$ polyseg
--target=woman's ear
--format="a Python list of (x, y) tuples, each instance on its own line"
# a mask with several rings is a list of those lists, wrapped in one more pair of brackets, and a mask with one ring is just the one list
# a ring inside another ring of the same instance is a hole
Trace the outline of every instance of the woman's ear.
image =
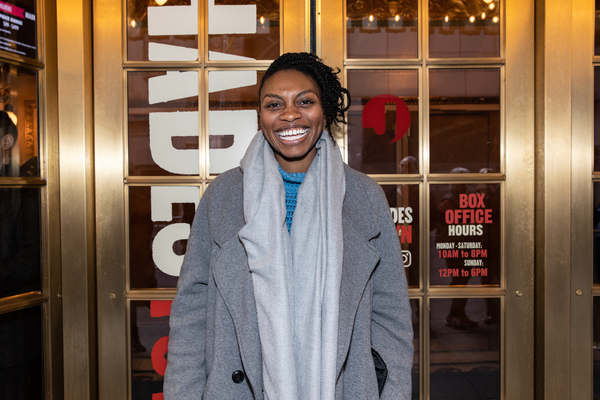
[(5, 134), (0, 141), (0, 148), (3, 150), (8, 150), (13, 147), (14, 143), (14, 139), (13, 135), (9, 134)]

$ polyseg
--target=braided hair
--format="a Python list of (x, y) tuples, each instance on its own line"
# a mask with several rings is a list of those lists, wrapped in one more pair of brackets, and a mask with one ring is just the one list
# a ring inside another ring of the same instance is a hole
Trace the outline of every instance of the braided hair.
[(282, 55), (273, 62), (266, 71), (261, 81), (259, 89), (259, 99), (263, 86), (268, 79), (278, 72), (288, 70), (292, 70), (300, 72), (308, 76), (316, 83), (320, 90), (321, 102), (325, 119), (325, 129), (331, 134), (331, 125), (333, 124), (337, 127), (339, 123), (347, 124), (345, 113), (349, 108), (351, 99), (349, 91), (342, 86), (337, 75), (340, 71), (339, 68), (335, 69), (328, 66), (317, 56), (306, 52), (299, 53), (286, 53)]

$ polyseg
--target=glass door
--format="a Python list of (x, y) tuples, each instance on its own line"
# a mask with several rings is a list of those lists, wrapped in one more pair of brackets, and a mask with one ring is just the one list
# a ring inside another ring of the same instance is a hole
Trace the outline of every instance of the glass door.
[(52, 21), (52, 8), (34, 0), (15, 1), (5, 0), (0, 10), (0, 147), (0, 392), (2, 398), (27, 399), (58, 398), (62, 396), (61, 314), (60, 283), (60, 237), (52, 234), (60, 231), (60, 224), (55, 211), (59, 208), (58, 185), (58, 170), (55, 163), (48, 162), (48, 154), (58, 146), (55, 108), (50, 104), (55, 98), (53, 87), (56, 77), (56, 56), (45, 41), (55, 36), (55, 27)]
[[(533, 33), (522, 24), (534, 22), (532, 13), (508, 0), (428, 1), (413, 0), (378, 2), (323, 0), (320, 11), (324, 21), (341, 10), (344, 17), (336, 24), (323, 25), (320, 55), (344, 71), (345, 83), (352, 96), (348, 128), (338, 133), (348, 165), (377, 179), (386, 194), (402, 246), (411, 299), (414, 335), (413, 399), (492, 399), (533, 398), (533, 346), (524, 345), (523, 338), (533, 339), (533, 176), (521, 172), (534, 167), (532, 156), (526, 162), (520, 155), (533, 153), (533, 63), (527, 55), (534, 47), (523, 46)], [(524, 107), (516, 107), (515, 98), (522, 99)], [(514, 71), (526, 71), (520, 77)], [(529, 243), (530, 248), (515, 244)]]
[(258, 88), (264, 69), (284, 51), (305, 51), (307, 44), (306, 3), (296, 0), (278, 1), (258, 0), (226, 1), (169, 0), (155, 1), (102, 1), (95, 11), (95, 44), (97, 53), (95, 68), (96, 128), (97, 189), (98, 263), (99, 278), (98, 287), (100, 398), (162, 399), (162, 381), (166, 365), (169, 313), (195, 210), (205, 188), (218, 174), (237, 166), (257, 128)]

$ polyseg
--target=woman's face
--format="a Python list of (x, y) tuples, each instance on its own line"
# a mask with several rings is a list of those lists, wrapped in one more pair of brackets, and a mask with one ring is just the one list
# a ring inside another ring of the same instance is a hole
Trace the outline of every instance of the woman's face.
[(265, 82), (261, 91), (260, 108), (260, 127), (266, 139), (274, 150), (275, 156), (284, 171), (291, 173), (300, 172), (307, 172), (316, 154), (316, 143), (320, 137), (324, 127), (324, 116), (319, 88), (312, 78), (300, 72), (293, 70), (285, 70), (276, 73)]

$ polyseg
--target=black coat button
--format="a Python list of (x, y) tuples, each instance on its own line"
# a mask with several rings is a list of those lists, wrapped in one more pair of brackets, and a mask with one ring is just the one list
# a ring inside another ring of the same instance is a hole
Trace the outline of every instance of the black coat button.
[(237, 384), (244, 382), (245, 376), (242, 370), (238, 370), (234, 372), (233, 371), (232, 378), (233, 382)]

